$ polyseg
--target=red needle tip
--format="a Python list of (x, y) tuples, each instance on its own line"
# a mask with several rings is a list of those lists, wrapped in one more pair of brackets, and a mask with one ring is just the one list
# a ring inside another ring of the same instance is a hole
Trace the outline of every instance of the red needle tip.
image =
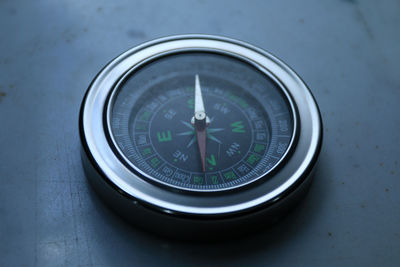
[(202, 171), (204, 172), (206, 171), (205, 167), (206, 149), (206, 128), (201, 129), (203, 130), (196, 130), (197, 137), (201, 160), (202, 166)]

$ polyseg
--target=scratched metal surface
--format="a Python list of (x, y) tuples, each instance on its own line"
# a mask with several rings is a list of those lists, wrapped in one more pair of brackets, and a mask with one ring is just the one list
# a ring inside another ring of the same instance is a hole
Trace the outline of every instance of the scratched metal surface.
[[(400, 116), (400, 79), (398, 63), (400, 59), (400, 1), (317, 1), (210, 1), (77, 1), (2, 1), (0, 5), (0, 248), (0, 266), (105, 266), (213, 264), (217, 265), (324, 266), (400, 266)], [(158, 37), (183, 33), (200, 33), (219, 34), (247, 41), (274, 53), (295, 69), (311, 88), (321, 108), (324, 124), (324, 143), (316, 178), (306, 199), (294, 212), (270, 231), (238, 242), (218, 243), (185, 243), (154, 237), (129, 226), (104, 207), (88, 186), (81, 168), (77, 123), (79, 106), (87, 86), (102, 66), (118, 54), (139, 43)]]

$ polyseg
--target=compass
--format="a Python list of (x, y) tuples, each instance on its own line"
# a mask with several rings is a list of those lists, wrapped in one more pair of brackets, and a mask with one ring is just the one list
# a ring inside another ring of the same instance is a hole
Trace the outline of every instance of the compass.
[(320, 115), (315, 101), (306, 85), (290, 68), (269, 53), (246, 43), (223, 37), (204, 35), (184, 35), (164, 38), (145, 43), (129, 50), (113, 60), (96, 76), (86, 93), (82, 104), (80, 116), (80, 131), (83, 148), (82, 158), (87, 177), (102, 199), (116, 212), (138, 225), (156, 232), (191, 237), (243, 231), (243, 226), (258, 225), (276, 221), (304, 194), (312, 178), (312, 174), (320, 149), (322, 136)]

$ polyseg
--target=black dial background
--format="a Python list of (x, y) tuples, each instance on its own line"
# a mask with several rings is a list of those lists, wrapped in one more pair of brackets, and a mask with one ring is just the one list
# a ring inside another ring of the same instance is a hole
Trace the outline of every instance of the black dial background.
[[(169, 90), (177, 95), (164, 103), (155, 111), (151, 121), (150, 132), (151, 142), (161, 157), (176, 167), (185, 171), (191, 172), (201, 170), (201, 162), (197, 144), (194, 130), (193, 126), (189, 127), (189, 123), (193, 115), (193, 86), (184, 88)], [(205, 84), (202, 87), (203, 98), (208, 100), (204, 105), (211, 122), (207, 129), (209, 136), (207, 139), (207, 155), (214, 155), (218, 163), (215, 167), (211, 164), (207, 164), (207, 171), (220, 171), (230, 167), (244, 156), (243, 153), (247, 153), (252, 143), (251, 132), (252, 127), (247, 116), (242, 111), (238, 105), (217, 94)], [(172, 141), (168, 142), (159, 142), (157, 133), (166, 131), (171, 130), (175, 135)], [(244, 129), (238, 129), (244, 132), (234, 133), (230, 131), (232, 122), (240, 122)], [(232, 149), (231, 156), (225, 157), (221, 154), (228, 150), (232, 146), (238, 149), (235, 154)], [(212, 77), (201, 76), (201, 79), (215, 84)], [(186, 77), (192, 84), (194, 81), (193, 77)], [(134, 126), (136, 125), (133, 120), (131, 132), (135, 131)], [(263, 127), (266, 133), (269, 132), (264, 122)], [(170, 158), (170, 151), (178, 152), (174, 154)], [(168, 88), (159, 83), (158, 87)], [(190, 132), (194, 134), (185, 135)], [(168, 79), (165, 83), (169, 83)]]
[[(205, 191), (227, 189), (246, 184), (265, 176), (284, 156), (293, 136), (293, 117), (292, 110), (286, 97), (276, 83), (263, 73), (250, 65), (231, 57), (210, 53), (199, 52), (171, 55), (158, 59), (131, 73), (118, 88), (111, 114), (111, 130), (118, 149), (131, 167), (145, 178), (179, 188)], [(190, 128), (190, 120), (193, 115), (194, 76), (199, 73), (207, 115), (212, 119), (207, 131), (214, 131), (207, 138), (207, 153), (209, 157), (205, 174), (201, 172), (201, 165), (197, 143), (192, 141), (195, 136)]]

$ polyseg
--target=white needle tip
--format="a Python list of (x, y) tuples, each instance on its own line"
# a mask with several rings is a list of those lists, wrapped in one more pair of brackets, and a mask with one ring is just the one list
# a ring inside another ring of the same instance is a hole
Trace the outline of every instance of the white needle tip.
[[(195, 103), (194, 108), (195, 115), (196, 117), (196, 113), (203, 113), (204, 117), (205, 117), (205, 112), (203, 100), (201, 87), (200, 85), (199, 76), (197, 73), (195, 76), (195, 95), (194, 99)], [(203, 118), (199, 118), (202, 119), (204, 119)]]
[(199, 76), (197, 73), (195, 76), (195, 89), (201, 88), (200, 87)]

